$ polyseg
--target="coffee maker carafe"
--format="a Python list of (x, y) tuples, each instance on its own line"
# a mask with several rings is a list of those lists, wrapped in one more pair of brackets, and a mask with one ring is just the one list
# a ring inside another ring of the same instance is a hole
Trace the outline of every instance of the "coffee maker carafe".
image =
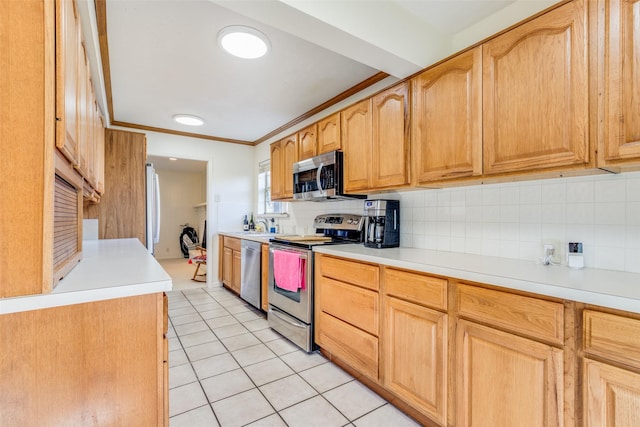
[(365, 200), (364, 204), (365, 230), (365, 247), (384, 248), (399, 247), (400, 239), (399, 208), (399, 200)]

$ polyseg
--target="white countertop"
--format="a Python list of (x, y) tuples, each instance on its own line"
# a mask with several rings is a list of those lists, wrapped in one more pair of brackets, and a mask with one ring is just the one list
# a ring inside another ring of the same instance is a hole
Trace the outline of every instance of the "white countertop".
[(58, 284), (51, 293), (0, 299), (0, 314), (5, 314), (82, 303), (168, 291), (172, 290), (172, 280), (156, 260), (137, 239), (107, 239), (103, 240), (87, 240), (83, 242), (83, 259)]
[(532, 261), (528, 261), (486, 256), (410, 248), (388, 248), (382, 249), (368, 248), (363, 245), (329, 245), (313, 247), (315, 252), (343, 257), (459, 279), (492, 285), (617, 309), (640, 313), (640, 274), (616, 271), (587, 268), (577, 270), (559, 265), (546, 266)]

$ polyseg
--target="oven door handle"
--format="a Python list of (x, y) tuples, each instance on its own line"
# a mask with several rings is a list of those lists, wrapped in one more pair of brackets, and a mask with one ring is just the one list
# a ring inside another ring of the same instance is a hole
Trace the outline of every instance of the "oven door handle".
[(278, 247), (270, 247), (269, 249), (271, 253), (275, 252), (276, 250), (281, 251), (294, 253), (298, 254), (301, 259), (308, 260), (308, 255), (306, 254), (310, 251), (304, 250), (305, 251), (300, 251), (292, 250), (288, 248)]
[(287, 316), (287, 318), (278, 311), (270, 307), (269, 311), (269, 315), (273, 315), (279, 319), (295, 327), (301, 328), (303, 329), (309, 326), (301, 322), (293, 320)]

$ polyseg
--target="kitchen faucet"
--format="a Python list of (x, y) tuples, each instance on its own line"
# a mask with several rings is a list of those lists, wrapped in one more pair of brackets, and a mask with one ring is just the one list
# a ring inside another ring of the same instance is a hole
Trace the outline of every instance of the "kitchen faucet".
[(263, 224), (264, 226), (263, 230), (268, 233), (269, 229), (267, 220), (263, 218), (264, 219), (258, 219), (256, 222), (256, 226), (259, 224)]

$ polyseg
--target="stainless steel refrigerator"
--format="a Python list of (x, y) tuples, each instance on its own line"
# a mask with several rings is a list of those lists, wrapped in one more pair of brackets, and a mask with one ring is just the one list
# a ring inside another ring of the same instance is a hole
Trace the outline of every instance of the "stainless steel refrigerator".
[(146, 167), (146, 245), (149, 252), (154, 256), (154, 245), (159, 242), (160, 220), (160, 194), (158, 176), (152, 164), (147, 162)]

